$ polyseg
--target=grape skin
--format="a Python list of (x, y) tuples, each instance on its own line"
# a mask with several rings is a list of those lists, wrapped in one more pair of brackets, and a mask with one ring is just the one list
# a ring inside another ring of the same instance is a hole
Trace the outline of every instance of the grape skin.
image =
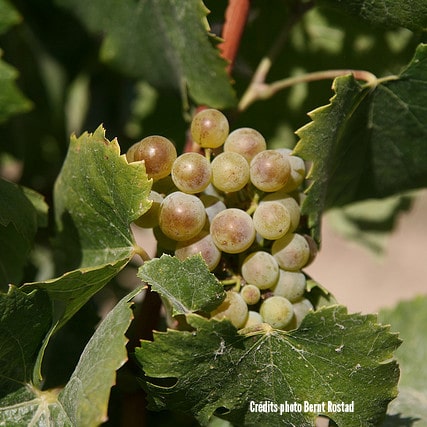
[(298, 271), (296, 272), (286, 271), (280, 268), (279, 278), (277, 282), (271, 290), (277, 296), (281, 296), (287, 299), (293, 303), (297, 301), (302, 298), (305, 292), (306, 286), (306, 279), (304, 274)]
[(276, 150), (286, 157), (290, 164), (290, 168), (291, 170), (289, 178), (287, 182), (283, 188), (284, 191), (289, 192), (296, 190), (300, 186), (304, 180), (306, 175), (306, 170), (304, 160), (298, 156), (292, 155), (292, 150), (284, 148), (276, 149)]
[(282, 188), (286, 183), (290, 174), (290, 166), (288, 160), (280, 153), (274, 150), (264, 150), (256, 155), (252, 160), (250, 164), (250, 180), (255, 187), (266, 192), (273, 192)]
[(281, 238), (288, 232), (291, 224), (291, 219), (290, 214), (285, 205), (277, 201), (265, 201), (267, 202), (260, 203), (253, 215), (253, 220), (256, 231), (265, 239), (274, 240)]
[(241, 271), (243, 277), (247, 283), (254, 285), (263, 290), (268, 289), (274, 285), (279, 278), (279, 267), (277, 261), (270, 253), (263, 251), (259, 251), (252, 253), (245, 258), (242, 264)]
[(196, 196), (187, 194), (180, 192), (174, 192), (165, 197), (160, 208), (159, 225), (164, 234), (168, 237), (178, 241), (189, 240), (201, 232), (206, 220), (206, 213), (202, 202)]
[(251, 246), (255, 239), (256, 234), (252, 219), (246, 212), (236, 208), (229, 208), (217, 214), (213, 219), (210, 226), (210, 234), (211, 234), (215, 244), (221, 251), (228, 253), (239, 253), (245, 251)]
[(283, 189), (278, 191), (270, 193), (265, 196), (260, 203), (261, 204), (265, 202), (273, 201), (277, 201), (283, 204), (287, 209), (290, 215), (290, 223), (289, 232), (293, 232), (299, 227), (301, 213), (299, 204), (293, 197), (288, 194)]
[(229, 134), (224, 144), (224, 152), (233, 152), (241, 154), (247, 161), (249, 164), (253, 157), (257, 154), (262, 151), (266, 150), (266, 142), (264, 138), (261, 133), (254, 129), (246, 127), (235, 130)]
[(175, 256), (182, 261), (191, 256), (199, 253), (205, 261), (210, 271), (213, 271), (219, 263), (221, 258), (221, 253), (215, 245), (210, 234), (206, 231), (202, 231), (201, 233), (189, 240), (178, 242), (176, 246), (175, 252)]
[(191, 122), (190, 131), (193, 141), (195, 142), (204, 148), (219, 148), (225, 141), (229, 132), (229, 124), (227, 119), (223, 113), (215, 109), (204, 109), (196, 114)]
[(301, 270), (308, 262), (310, 254), (310, 249), (307, 240), (301, 235), (294, 233), (290, 233), (279, 239), (274, 241), (271, 250), (272, 255), (275, 257), (280, 267), (284, 269), (284, 270), (295, 271)]
[(231, 152), (223, 152), (214, 158), (211, 164), (212, 168), (212, 184), (218, 189), (224, 192), (233, 192), (241, 190), (249, 181), (249, 165), (243, 156), (237, 153)]
[(260, 288), (256, 286), (251, 284), (246, 284), (248, 285), (243, 286), (240, 291), (240, 294), (248, 306), (249, 305), (253, 305), (257, 304), (260, 299), (261, 295)]
[(189, 153), (184, 153), (177, 158), (173, 164), (171, 171), (172, 180), (178, 189), (183, 192), (190, 194), (194, 194), (199, 193), (206, 189), (211, 180), (211, 166), (208, 160), (202, 154), (191, 152)]
[(247, 305), (239, 293), (232, 291), (227, 291), (225, 300), (211, 313), (211, 317), (219, 320), (224, 319), (228, 319), (237, 329), (241, 328), (245, 325), (248, 315), (248, 309)]
[(243, 328), (245, 328), (258, 325), (262, 323), (263, 323), (263, 321), (262, 317), (258, 312), (251, 310), (249, 310), (247, 319), (244, 325), (243, 324)]
[(260, 314), (265, 322), (269, 324), (274, 328), (279, 329), (284, 329), (291, 321), (293, 317), (294, 313), (293, 307), (290, 301), (280, 296), (272, 296), (272, 297), (265, 299), (260, 308)]
[(154, 135), (145, 138), (131, 146), (127, 152), (126, 155), (128, 162), (144, 161), (145, 167), (148, 177), (153, 179), (155, 181), (164, 178), (170, 174), (172, 166), (177, 157), (176, 148), (170, 140), (162, 136)]

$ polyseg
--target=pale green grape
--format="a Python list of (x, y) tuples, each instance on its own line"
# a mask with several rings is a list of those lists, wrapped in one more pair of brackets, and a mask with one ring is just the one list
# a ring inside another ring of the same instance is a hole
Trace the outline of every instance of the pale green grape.
[(155, 191), (151, 191), (149, 197), (152, 202), (151, 206), (148, 211), (136, 220), (134, 222), (137, 226), (144, 228), (153, 228), (159, 225), (159, 216), (160, 206), (163, 200), (163, 198), (160, 194)]
[(206, 231), (202, 231), (201, 233), (189, 240), (183, 241), (177, 243), (175, 252), (175, 256), (181, 260), (184, 260), (189, 257), (196, 254), (200, 253), (202, 257), (205, 261), (210, 271), (214, 270), (219, 263), (221, 258), (221, 253), (214, 243), (210, 234)]
[(293, 305), (294, 315), (295, 322), (294, 327), (295, 328), (299, 327), (301, 323), (304, 318), (309, 312), (314, 310), (314, 308), (312, 304), (308, 299), (304, 298), (299, 301), (294, 303)]
[(290, 323), (292, 319), (294, 314), (292, 305), (290, 301), (283, 297), (279, 296), (272, 296), (272, 297), (265, 299), (261, 305), (260, 310), (260, 314), (262, 317), (263, 321), (269, 324), (274, 328), (279, 329), (283, 329)]
[(245, 251), (251, 246), (255, 239), (256, 233), (252, 219), (245, 211), (235, 208), (229, 208), (218, 213), (213, 219), (210, 226), (210, 232), (216, 246), (222, 251), (228, 253), (239, 253)]
[(282, 188), (288, 180), (290, 173), (290, 165), (285, 156), (274, 150), (264, 150), (256, 155), (252, 160), (250, 164), (250, 180), (255, 187), (266, 192), (273, 192)]
[(233, 192), (241, 190), (249, 181), (249, 167), (248, 163), (242, 155), (232, 152), (223, 152), (214, 158), (211, 164), (212, 170), (212, 182), (215, 187), (224, 192)]
[(179, 241), (189, 240), (201, 232), (206, 220), (206, 214), (203, 204), (200, 199), (193, 195), (186, 194), (182, 192), (174, 192), (165, 197), (160, 208), (159, 225), (164, 234), (170, 238)]
[(277, 261), (270, 253), (263, 251), (258, 251), (253, 253), (252, 253), (245, 258), (242, 264), (241, 273), (246, 282), (256, 286), (260, 289), (269, 289), (276, 283), (279, 277), (279, 267)]
[(260, 203), (261, 204), (265, 202), (273, 201), (277, 201), (283, 204), (287, 209), (290, 215), (290, 221), (289, 232), (294, 232), (298, 228), (301, 214), (300, 207), (297, 201), (283, 190), (279, 190), (279, 191), (268, 194), (264, 197)]
[(297, 271), (303, 268), (308, 262), (310, 254), (310, 249), (306, 239), (301, 235), (293, 233), (289, 233), (280, 239), (274, 241), (271, 250), (272, 255), (273, 255), (282, 269), (292, 271)]
[(233, 152), (241, 154), (247, 161), (249, 164), (253, 157), (257, 154), (262, 151), (266, 150), (266, 142), (264, 138), (261, 133), (254, 129), (246, 127), (242, 128), (239, 128), (230, 133), (226, 140), (224, 144), (224, 152)]
[(304, 180), (306, 175), (306, 171), (305, 164), (304, 160), (298, 156), (292, 155), (292, 150), (283, 148), (276, 150), (286, 157), (290, 164), (291, 171), (289, 178), (287, 182), (283, 188), (284, 191), (289, 192), (295, 190), (302, 184)]
[(239, 293), (232, 291), (227, 291), (225, 300), (211, 313), (211, 317), (221, 320), (222, 319), (228, 319), (237, 329), (241, 328), (245, 325), (248, 315), (248, 309), (247, 305)]
[(258, 205), (253, 215), (253, 220), (256, 231), (265, 239), (274, 240), (281, 238), (288, 232), (291, 224), (291, 219), (290, 214), (286, 206), (278, 201), (266, 201)]
[(190, 194), (200, 193), (207, 188), (211, 180), (211, 167), (209, 162), (206, 157), (198, 153), (191, 152), (180, 155), (174, 162), (171, 170), (171, 174), (173, 182), (180, 191)]
[(277, 296), (281, 296), (288, 299), (292, 303), (298, 300), (303, 297), (306, 287), (306, 279), (304, 274), (298, 271), (294, 272), (280, 269), (280, 273), (279, 278), (277, 282), (271, 290)]
[(310, 255), (308, 260), (306, 266), (310, 265), (316, 257), (318, 252), (318, 246), (314, 239), (310, 236), (305, 234), (304, 237), (308, 243), (310, 250)]
[(204, 148), (219, 148), (225, 141), (229, 132), (229, 124), (227, 119), (223, 113), (215, 109), (204, 109), (195, 115), (191, 123), (190, 130), (193, 141), (195, 142)]
[(174, 144), (168, 139), (162, 136), (154, 135), (145, 138), (131, 146), (127, 152), (126, 155), (128, 162), (140, 161), (144, 161), (145, 167), (148, 177), (156, 181), (169, 175), (173, 164), (177, 157), (177, 153)]
[(260, 300), (261, 294), (260, 289), (256, 286), (251, 284), (247, 284), (241, 288), (240, 293), (240, 294), (244, 300), (248, 305), (252, 305), (256, 304)]
[(243, 328), (245, 328), (258, 325), (262, 323), (263, 323), (263, 321), (262, 317), (258, 312), (251, 310), (249, 310), (247, 319), (244, 325), (243, 324)]

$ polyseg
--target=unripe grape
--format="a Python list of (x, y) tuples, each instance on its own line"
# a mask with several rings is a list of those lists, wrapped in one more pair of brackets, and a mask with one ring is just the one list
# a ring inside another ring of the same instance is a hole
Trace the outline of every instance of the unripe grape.
[(244, 325), (243, 324), (243, 328), (245, 328), (261, 324), (263, 321), (262, 317), (258, 312), (251, 310), (249, 310), (247, 319)]
[(272, 255), (273, 255), (282, 269), (293, 271), (297, 271), (303, 268), (307, 264), (310, 254), (310, 248), (305, 238), (298, 234), (290, 233), (279, 239), (274, 241), (271, 250)]
[(249, 181), (249, 167), (248, 163), (242, 155), (232, 152), (223, 152), (214, 158), (211, 165), (212, 169), (212, 182), (215, 187), (224, 192), (233, 192), (241, 190)]
[(287, 182), (283, 188), (284, 191), (290, 192), (296, 189), (301, 185), (304, 180), (306, 175), (306, 171), (305, 164), (304, 160), (298, 156), (292, 155), (292, 150), (288, 149), (281, 148), (276, 150), (286, 157), (289, 162), (291, 171), (289, 178)]
[(260, 308), (260, 314), (265, 322), (269, 324), (274, 328), (279, 329), (284, 329), (291, 321), (294, 315), (293, 311), (293, 307), (289, 300), (283, 297), (277, 296), (273, 296), (264, 300)]
[(206, 215), (203, 203), (196, 196), (187, 194), (180, 192), (175, 192), (168, 195), (163, 201), (160, 208), (159, 225), (164, 234), (170, 238), (179, 241), (189, 240), (201, 232), (205, 223)]
[(262, 151), (266, 150), (267, 145), (265, 140), (261, 133), (254, 129), (246, 127), (235, 130), (229, 134), (224, 144), (224, 152), (233, 152), (241, 154), (247, 161), (249, 164), (253, 157), (257, 154)]
[(137, 226), (144, 228), (153, 228), (159, 225), (159, 214), (160, 206), (163, 200), (163, 198), (160, 194), (155, 191), (151, 191), (149, 197), (152, 202), (152, 204), (148, 211), (136, 220), (134, 222)]
[(271, 290), (277, 296), (281, 296), (287, 299), (292, 303), (302, 298), (304, 294), (306, 287), (306, 279), (304, 273), (298, 272), (286, 271), (280, 268), (279, 278), (277, 282)]
[(221, 253), (214, 243), (210, 234), (203, 230), (201, 233), (189, 240), (183, 241), (177, 243), (175, 252), (175, 256), (181, 260), (185, 260), (187, 258), (193, 255), (200, 253), (202, 257), (205, 261), (210, 271), (214, 270), (217, 265), (218, 265), (221, 258)]
[(198, 153), (192, 152), (181, 154), (173, 164), (171, 172), (172, 179), (177, 188), (181, 191), (190, 194), (200, 193), (208, 186), (211, 180), (211, 167), (209, 162), (206, 157)]
[(192, 139), (203, 148), (219, 148), (225, 141), (229, 132), (229, 124), (227, 119), (223, 113), (215, 109), (206, 109), (197, 113), (193, 118), (190, 129)]
[(260, 203), (261, 204), (265, 202), (273, 201), (277, 201), (283, 204), (287, 209), (290, 215), (290, 221), (289, 232), (294, 232), (298, 227), (300, 222), (300, 218), (301, 214), (300, 207), (297, 201), (283, 190), (279, 190), (279, 191), (268, 194), (264, 197)]
[(290, 174), (290, 165), (287, 159), (280, 153), (274, 150), (264, 150), (256, 155), (252, 160), (250, 164), (250, 179), (254, 186), (259, 189), (266, 192), (273, 192), (282, 188), (286, 183)]
[(227, 291), (225, 300), (211, 313), (211, 317), (219, 320), (224, 318), (229, 320), (237, 329), (241, 328), (245, 325), (248, 315), (248, 309), (247, 305), (241, 296), (241, 295), (236, 292), (232, 291)]
[(127, 152), (126, 155), (128, 162), (140, 161), (144, 161), (145, 167), (148, 177), (156, 181), (169, 175), (173, 164), (177, 157), (177, 153), (174, 145), (170, 140), (162, 136), (154, 135), (145, 138), (131, 146)]
[(253, 215), (253, 220), (256, 231), (265, 239), (274, 240), (281, 238), (287, 233), (290, 227), (291, 221), (290, 213), (289, 212), (285, 205), (277, 201), (268, 201), (259, 204), (256, 209)]
[(253, 305), (257, 303), (260, 299), (261, 295), (260, 288), (252, 284), (247, 284), (241, 288), (240, 293), (247, 305)]
[(294, 315), (295, 323), (294, 327), (296, 328), (300, 326), (301, 323), (304, 318), (310, 311), (314, 310), (314, 308), (312, 304), (308, 299), (305, 298), (293, 304)]
[(263, 251), (259, 251), (252, 253), (245, 258), (242, 264), (241, 271), (243, 277), (247, 283), (257, 286), (260, 289), (269, 289), (276, 283), (279, 277), (279, 267), (277, 261), (270, 253)]
[(229, 208), (217, 214), (211, 222), (210, 231), (215, 244), (221, 251), (228, 253), (239, 253), (244, 251), (250, 247), (254, 241), (256, 234), (252, 219), (245, 211), (235, 208)]

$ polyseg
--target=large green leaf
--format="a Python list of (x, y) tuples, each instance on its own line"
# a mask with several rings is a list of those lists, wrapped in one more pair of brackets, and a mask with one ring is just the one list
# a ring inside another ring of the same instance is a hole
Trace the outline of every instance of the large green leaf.
[[(18, 284), (22, 277), (24, 268), (28, 261), (28, 256), (33, 244), (33, 240), (39, 225), (46, 225), (47, 211), (47, 207), (41, 195), (33, 191), (26, 190), (16, 184), (0, 179), (0, 245), (1, 249), (0, 260), (0, 288), (5, 286), (10, 283)], [(32, 201), (38, 205), (36, 207)]]
[(331, 6), (350, 14), (358, 16), (372, 24), (387, 27), (393, 27), (400, 26), (408, 28), (412, 30), (422, 30), (427, 28), (427, 3), (423, 0), (348, 0), (344, 1), (338, 0), (321, 0), (317, 3), (321, 5)]
[(49, 299), (44, 292), (36, 291), (27, 294), (12, 286), (7, 294), (0, 293), (0, 402), (9, 394), (17, 391), (23, 384), (32, 380), (33, 370), (41, 344), (51, 325), (51, 308)]
[(225, 70), (225, 61), (220, 58), (218, 50), (211, 43), (206, 22), (207, 11), (201, 0), (178, 1), (174, 0), (148, 0), (137, 2), (126, 0), (119, 2), (112, 0), (95, 0), (88, 2), (84, 0), (57, 0), (57, 3), (73, 10), (91, 31), (104, 33), (105, 37), (101, 52), (103, 59), (114, 64), (119, 70), (134, 76), (143, 78), (157, 86), (165, 86), (189, 92), (190, 96), (198, 103), (220, 108), (231, 107), (235, 102), (235, 97)]
[(225, 293), (223, 287), (215, 277), (214, 275), (210, 273), (200, 254), (181, 261), (177, 258), (168, 255), (164, 255), (159, 259), (155, 259), (144, 263), (140, 268), (138, 272), (139, 277), (151, 285), (153, 290), (165, 297), (172, 306), (172, 315), (183, 314), (200, 310), (210, 312), (222, 302), (225, 297)]
[(21, 18), (18, 12), (13, 8), (8, 0), (0, 0), (0, 34), (1, 34), (8, 30), (12, 26), (18, 23)]
[[(74, 426), (94, 427), (106, 420), (110, 389), (115, 383), (116, 370), (121, 367), (127, 358), (125, 345), (127, 341), (125, 333), (129, 326), (132, 318), (132, 312), (129, 301), (142, 289), (137, 289), (120, 301), (109, 313), (99, 326), (85, 348), (77, 366), (65, 388), (58, 395), (58, 390), (40, 391), (29, 383), (24, 384), (25, 378), (19, 378), (19, 389), (0, 399), (0, 425), (15, 426)], [(35, 329), (27, 327), (22, 329), (29, 336)], [(31, 342), (36, 338), (31, 336), (25, 340)], [(30, 368), (27, 376), (32, 373)]]
[[(308, 314), (299, 329), (289, 332), (275, 330), (264, 323), (258, 330), (243, 336), (227, 321), (209, 320), (193, 314), (187, 316), (187, 320), (196, 329), (191, 332), (170, 330), (165, 333), (156, 333), (153, 342), (142, 341), (141, 348), (136, 349), (136, 357), (145, 372), (144, 386), (149, 393), (150, 407), (157, 410), (174, 409), (193, 413), (202, 425), (206, 425), (214, 412), (238, 425), (282, 425), (313, 426), (318, 413), (326, 414), (340, 426), (353, 427), (377, 425), (384, 415), (388, 402), (396, 396), (399, 371), (397, 363), (391, 359), (400, 342), (396, 335), (389, 333), (388, 328), (377, 324), (375, 315), (347, 314), (343, 306), (329, 306)], [(347, 404), (354, 402), (354, 412), (328, 412), (328, 401)], [(315, 407), (285, 412), (286, 404), (300, 404), (304, 407), (304, 402), (321, 405)], [(251, 401), (256, 404), (270, 402), (270, 411), (263, 412), (251, 410)], [(323, 401), (326, 408), (321, 408)]]
[(309, 176), (312, 182), (303, 205), (303, 212), (309, 215), (309, 224), (314, 230), (313, 234), (319, 240), (319, 224), (322, 211), (329, 208), (368, 198), (382, 198), (396, 193), (427, 186), (427, 122), (424, 117), (427, 110), (427, 99), (424, 94), (427, 87), (427, 45), (420, 45), (408, 67), (395, 79), (384, 81), (376, 86), (362, 86), (351, 76), (340, 77), (334, 81), (333, 87), (336, 94), (329, 105), (314, 110), (309, 116), (314, 120), (297, 131), (300, 140), (295, 149), (295, 153), (313, 163)]
[(401, 377), (399, 383), (399, 394), (396, 400), (391, 403), (384, 427), (398, 427), (404, 425), (409, 425), (413, 427), (423, 427), (427, 425), (427, 372), (423, 367), (427, 359), (427, 333), (425, 327), (427, 323), (427, 296), (420, 296), (412, 300), (400, 302), (395, 308), (381, 310), (379, 316), (382, 322), (390, 323), (394, 330), (398, 330), (403, 342), (402, 346), (395, 353), (401, 369)]

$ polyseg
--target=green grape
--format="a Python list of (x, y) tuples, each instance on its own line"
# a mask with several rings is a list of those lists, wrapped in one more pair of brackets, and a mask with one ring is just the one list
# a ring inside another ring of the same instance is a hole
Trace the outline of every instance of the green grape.
[(301, 214), (300, 207), (297, 201), (283, 190), (279, 190), (279, 191), (267, 194), (262, 200), (260, 204), (271, 201), (277, 201), (283, 204), (287, 209), (290, 215), (290, 221), (289, 232), (294, 232), (298, 227), (300, 222), (300, 218)]
[(201, 193), (210, 184), (211, 178), (211, 167), (207, 158), (199, 153), (190, 152), (180, 155), (174, 162), (171, 170), (171, 174), (173, 182), (180, 191), (190, 194)]
[(224, 319), (228, 319), (237, 329), (241, 328), (245, 325), (248, 315), (248, 309), (247, 305), (239, 293), (232, 291), (227, 291), (225, 300), (211, 313), (211, 317), (219, 320)]
[(225, 141), (229, 132), (229, 124), (227, 119), (223, 113), (215, 109), (204, 109), (196, 114), (191, 122), (190, 131), (193, 141), (195, 142), (204, 148), (219, 148)]
[(153, 135), (145, 138), (131, 146), (127, 152), (126, 155), (128, 162), (140, 161), (144, 161), (147, 175), (155, 181), (164, 178), (170, 174), (173, 163), (177, 157), (177, 153), (174, 145), (170, 140), (162, 136)]
[(175, 252), (175, 256), (181, 260), (184, 260), (189, 257), (196, 254), (200, 253), (202, 257), (205, 261), (210, 271), (214, 270), (219, 263), (221, 258), (221, 253), (218, 249), (213, 242), (211, 235), (207, 231), (202, 231), (201, 233), (189, 240), (178, 242), (176, 246)]
[(264, 138), (261, 133), (254, 129), (246, 127), (237, 129), (230, 133), (226, 140), (224, 144), (224, 152), (233, 152), (241, 154), (247, 161), (249, 164), (253, 157), (257, 154), (262, 151), (266, 150), (267, 146)]
[(290, 214), (286, 206), (278, 201), (266, 201), (258, 205), (253, 215), (253, 220), (256, 231), (265, 239), (274, 240), (281, 238), (288, 232), (291, 224), (291, 219)]
[(253, 305), (257, 303), (260, 299), (261, 295), (260, 288), (254, 285), (250, 284), (247, 284), (241, 288), (240, 293), (240, 294), (248, 306), (249, 305)]
[(265, 322), (269, 324), (274, 328), (279, 329), (283, 329), (290, 323), (292, 319), (294, 314), (293, 307), (290, 301), (283, 297), (279, 296), (273, 296), (263, 301), (260, 308), (260, 314)]
[(281, 296), (287, 299), (291, 302), (295, 302), (303, 297), (306, 287), (306, 279), (304, 274), (298, 271), (297, 272), (287, 271), (280, 269), (280, 273), (279, 278), (277, 282), (271, 290), (277, 296)]
[(308, 260), (306, 266), (310, 265), (316, 257), (317, 256), (318, 248), (317, 244), (313, 238), (311, 236), (304, 234), (304, 238), (307, 240), (310, 250), (310, 255)]
[(279, 267), (277, 261), (270, 253), (263, 251), (258, 251), (253, 253), (252, 253), (245, 258), (242, 264), (241, 273), (247, 283), (254, 285), (263, 290), (268, 289), (275, 285), (279, 277)]
[(244, 325), (243, 324), (243, 328), (245, 328), (258, 325), (262, 323), (263, 323), (263, 321), (262, 317), (258, 312), (251, 310), (249, 310), (247, 319)]
[(249, 167), (248, 163), (242, 155), (232, 152), (223, 152), (214, 158), (211, 165), (212, 167), (212, 182), (215, 187), (224, 192), (233, 192), (241, 190), (249, 181)]
[(160, 194), (155, 191), (151, 191), (149, 197), (152, 202), (151, 206), (148, 211), (136, 220), (133, 222), (138, 226), (144, 228), (153, 228), (159, 225), (159, 216), (160, 206), (163, 200), (163, 198)]
[(165, 197), (160, 207), (159, 221), (159, 225), (164, 234), (170, 238), (179, 241), (189, 240), (201, 232), (206, 220), (206, 214), (203, 204), (200, 199), (193, 195), (186, 194), (182, 192), (174, 192)]
[(293, 305), (294, 315), (295, 322), (293, 326), (295, 328), (299, 327), (302, 322), (304, 318), (309, 312), (314, 310), (314, 308), (312, 304), (308, 299), (304, 298), (299, 301), (294, 303)]
[(303, 182), (305, 178), (306, 174), (306, 170), (304, 160), (298, 156), (292, 155), (292, 150), (285, 148), (275, 149), (287, 158), (288, 162), (289, 160), (291, 170), (289, 178), (287, 182), (283, 188), (284, 191), (289, 192), (296, 190)]
[(310, 254), (310, 249), (307, 240), (301, 235), (293, 233), (289, 233), (280, 239), (274, 241), (271, 250), (272, 255), (275, 257), (280, 267), (285, 270), (293, 271), (297, 271), (303, 268), (307, 264)]
[(256, 233), (252, 219), (245, 211), (235, 208), (229, 208), (218, 213), (213, 219), (210, 226), (210, 234), (211, 234), (215, 244), (221, 251), (228, 253), (239, 253), (245, 251), (251, 246), (255, 239)]
[(290, 165), (285, 156), (275, 150), (264, 150), (256, 155), (252, 160), (250, 164), (250, 180), (255, 187), (266, 192), (273, 192), (282, 188), (288, 180), (290, 173)]

